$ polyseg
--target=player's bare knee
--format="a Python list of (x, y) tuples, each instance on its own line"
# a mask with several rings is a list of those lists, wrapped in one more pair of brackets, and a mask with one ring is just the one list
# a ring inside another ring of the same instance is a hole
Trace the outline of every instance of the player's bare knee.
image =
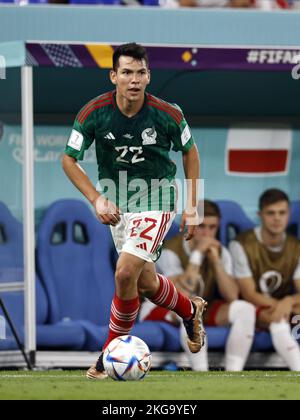
[(126, 266), (121, 266), (116, 270), (115, 277), (116, 281), (119, 286), (119, 287), (123, 287), (126, 288), (132, 285), (135, 280), (134, 271), (130, 266), (128, 266), (124, 265)]

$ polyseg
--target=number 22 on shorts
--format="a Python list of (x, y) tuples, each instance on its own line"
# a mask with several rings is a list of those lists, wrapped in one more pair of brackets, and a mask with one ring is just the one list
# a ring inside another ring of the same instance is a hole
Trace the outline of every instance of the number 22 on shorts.
[[(142, 218), (133, 220), (133, 225), (134, 225), (131, 230), (131, 233), (130, 238), (139, 236), (141, 238), (151, 241), (153, 240), (153, 237), (149, 235), (150, 231), (154, 229), (156, 229), (155, 228), (157, 224), (157, 220), (152, 218), (147, 217), (143, 219)], [(137, 230), (139, 229), (141, 224), (143, 220), (148, 225), (146, 229), (142, 230), (138, 236), (138, 234)]]

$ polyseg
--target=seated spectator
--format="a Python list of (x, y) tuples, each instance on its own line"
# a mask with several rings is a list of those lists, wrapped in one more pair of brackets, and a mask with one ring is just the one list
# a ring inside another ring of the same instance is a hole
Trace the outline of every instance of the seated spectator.
[[(204, 206), (204, 222), (197, 227), (194, 238), (187, 242), (182, 233), (166, 242), (160, 259), (157, 264), (161, 272), (172, 280), (178, 289), (190, 296), (195, 295), (201, 296), (208, 301), (208, 307), (204, 317), (205, 324), (209, 326), (223, 326), (232, 325), (226, 346), (225, 355), (225, 366), (227, 371), (239, 371), (243, 369), (251, 348), (255, 329), (255, 309), (251, 304), (238, 300), (238, 286), (232, 275), (232, 263), (230, 253), (216, 238), (219, 227), (221, 215), (218, 206), (212, 202), (205, 199)], [(181, 339), (182, 345), (187, 354), (192, 369), (204, 371), (208, 369), (207, 344), (198, 354), (192, 354), (188, 349), (185, 343), (184, 328), (181, 328)], [(168, 322), (174, 323), (174, 315), (169, 311), (160, 312), (159, 308), (147, 301), (142, 306), (140, 317), (147, 320), (162, 319)], [(215, 300), (216, 292), (220, 292), (221, 300)]]
[[(261, 221), (261, 226), (240, 235), (229, 245), (234, 265), (234, 274), (238, 280), (243, 298), (257, 307), (257, 321), (260, 328), (266, 328), (270, 331), (274, 347), (278, 353), (285, 361), (291, 370), (300, 371), (300, 349), (291, 332), (290, 319), (293, 314), (300, 314), (300, 240), (286, 233), (290, 212), (288, 195), (277, 189), (271, 189), (263, 193), (259, 201), (259, 214)], [(293, 294), (295, 289), (298, 294)]]

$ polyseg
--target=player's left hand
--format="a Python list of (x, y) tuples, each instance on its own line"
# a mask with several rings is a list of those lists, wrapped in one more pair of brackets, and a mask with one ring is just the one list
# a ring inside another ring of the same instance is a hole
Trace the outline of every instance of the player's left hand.
[(187, 209), (183, 212), (181, 220), (180, 228), (180, 232), (184, 232), (185, 226), (187, 231), (184, 236), (186, 241), (190, 240), (194, 237), (195, 229), (199, 224), (199, 216), (197, 210), (197, 208), (193, 208), (191, 209)]

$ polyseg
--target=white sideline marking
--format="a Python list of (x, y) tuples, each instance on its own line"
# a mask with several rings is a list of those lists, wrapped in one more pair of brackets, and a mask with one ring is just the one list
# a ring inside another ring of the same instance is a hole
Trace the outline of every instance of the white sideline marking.
[[(266, 373), (262, 374), (250, 375), (250, 376), (243, 374), (233, 374), (227, 373), (221, 374), (223, 373), (217, 374), (208, 374), (204, 372), (196, 372), (193, 374), (185, 374), (184, 377), (195, 377), (195, 373), (210, 378), (235, 378), (233, 377), (240, 378), (252, 379), (265, 377), (272, 378), (282, 378), (283, 375), (271, 374)], [(23, 378), (36, 379), (34, 378), (42, 379), (46, 378), (53, 379), (77, 379), (82, 378), (86, 379), (85, 374), (77, 375), (71, 374), (73, 375), (50, 375), (44, 374), (46, 375), (24, 374), (20, 375), (14, 374), (6, 374), (2, 375), (0, 372), (0, 378), (8, 378), (14, 379)], [(163, 374), (149, 374), (147, 378), (156, 378), (160, 377), (165, 378), (169, 378), (178, 377), (181, 372), (176, 373), (178, 374), (161, 375)], [(300, 373), (289, 373), (283, 376), (289, 378), (295, 378), (300, 377)]]

